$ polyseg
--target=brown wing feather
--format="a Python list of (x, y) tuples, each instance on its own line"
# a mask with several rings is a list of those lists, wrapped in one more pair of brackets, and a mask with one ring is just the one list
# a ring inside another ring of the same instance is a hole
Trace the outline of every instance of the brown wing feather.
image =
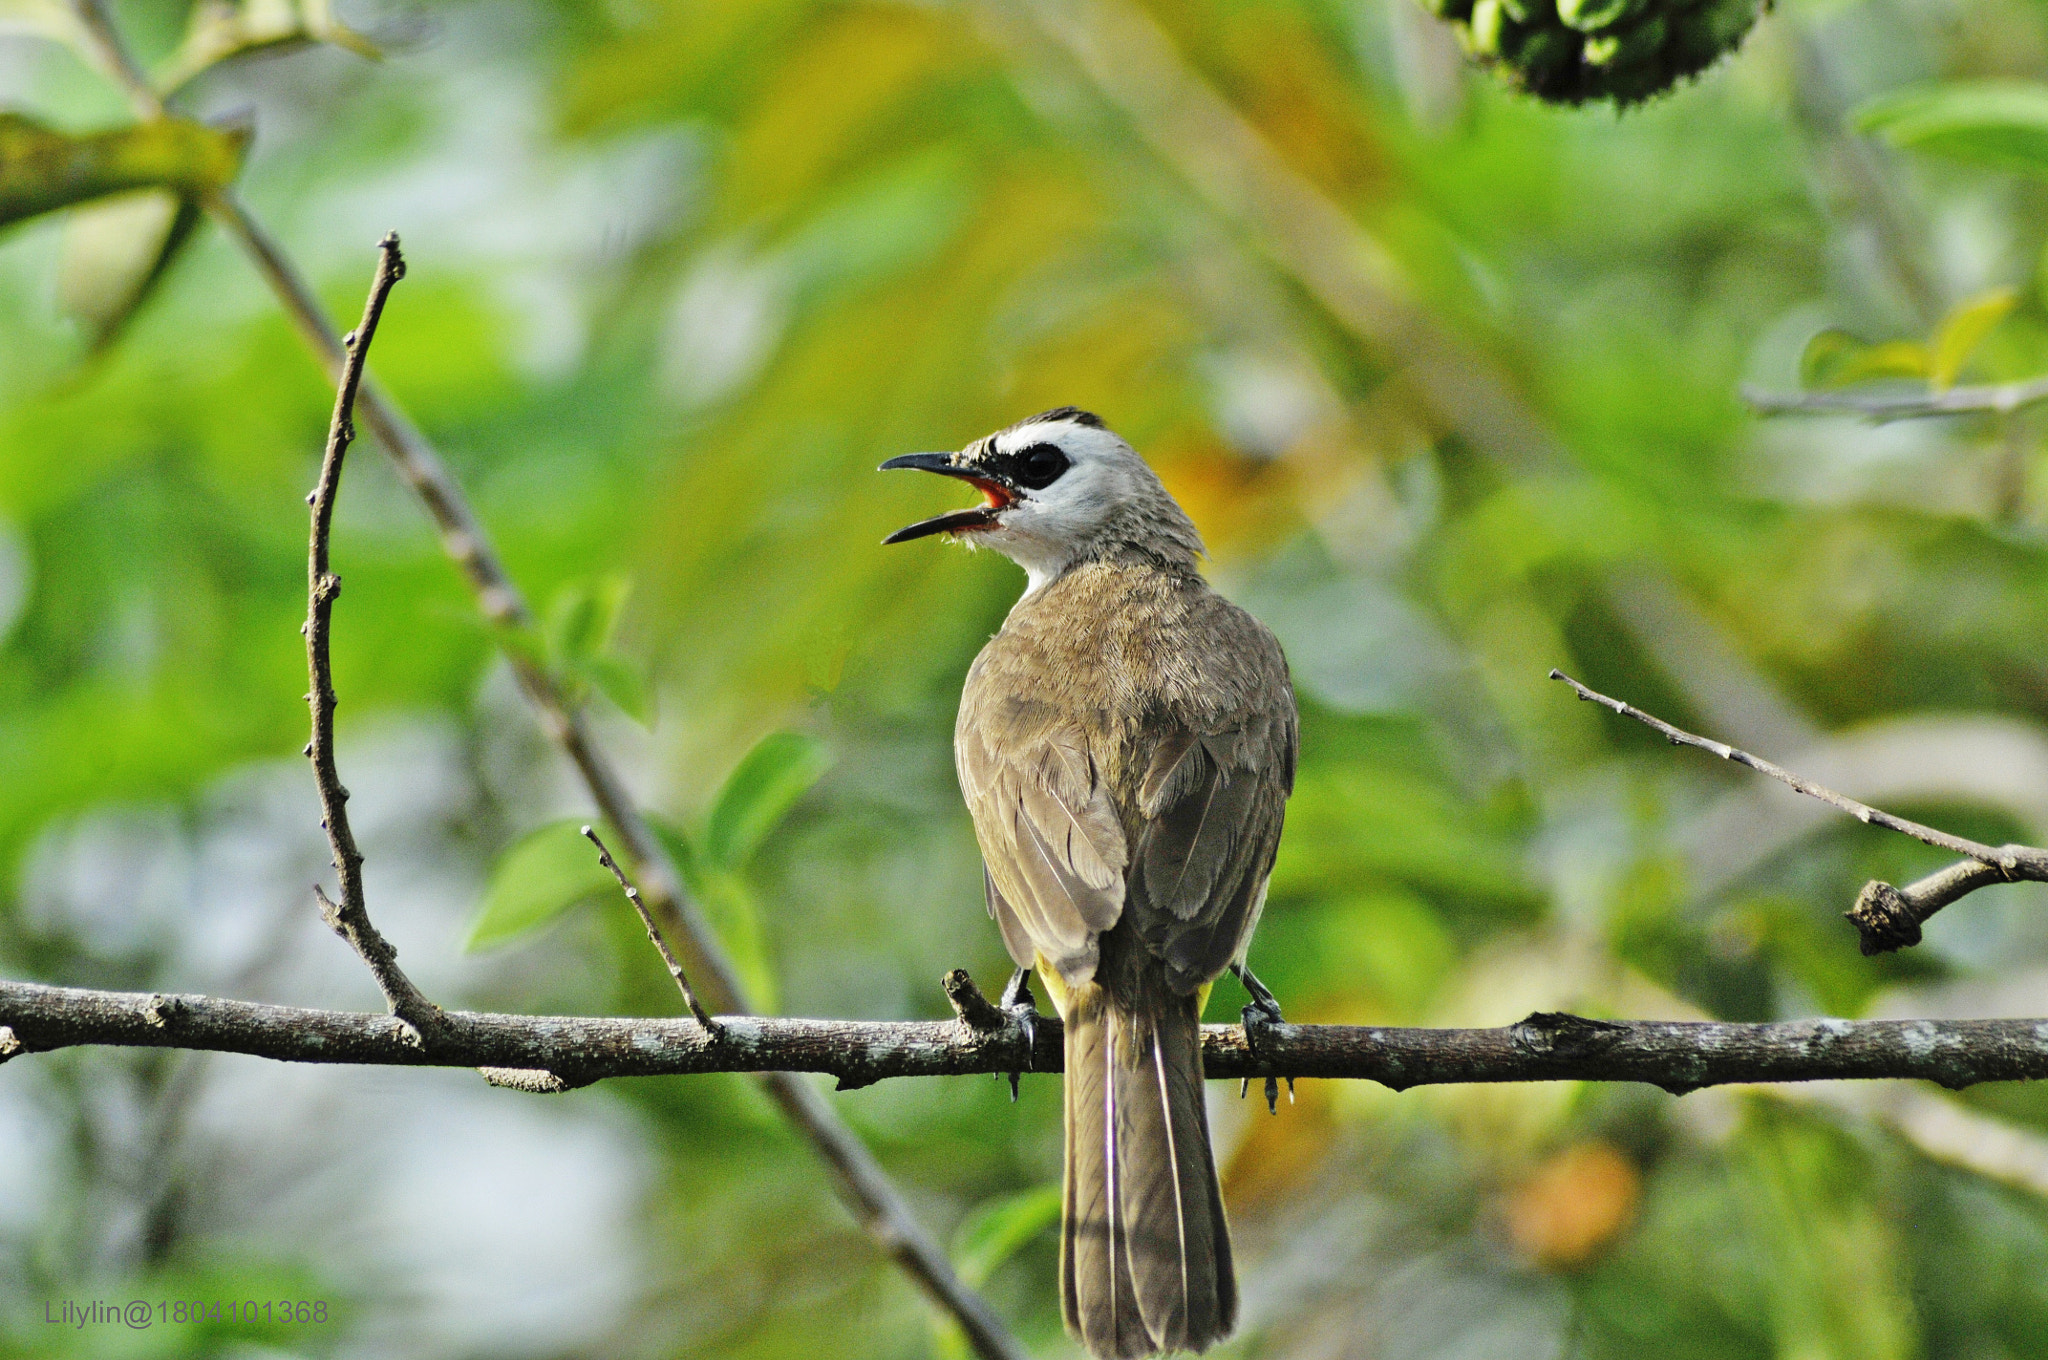
[(1009, 956), (1021, 969), (1035, 966), (1035, 944), (1015, 911), (1003, 898), (985, 867), (985, 885), (988, 913), (997, 924)]
[(1114, 926), (1123, 909), (1126, 846), (1114, 806), (1080, 735), (1067, 727), (1014, 724), (999, 729), (987, 724), (963, 722), (956, 735), (956, 755), (961, 783), (983, 853), (991, 890), (991, 914), (1000, 902), (1011, 918), (998, 917), (1014, 959), (1028, 963), (1016, 946), (1026, 941), (1069, 980), (1078, 984), (1091, 978), (1098, 955), (1097, 934)]
[(1259, 713), (1232, 730), (1178, 736), (1161, 742), (1145, 782), (1144, 829), (1135, 846), (1126, 894), (1128, 913), (1152, 952), (1167, 963), (1170, 983), (1183, 993), (1212, 980), (1239, 956), (1256, 922), (1281, 834), (1286, 799), (1291, 789), (1297, 736), (1291, 703), (1286, 712)]

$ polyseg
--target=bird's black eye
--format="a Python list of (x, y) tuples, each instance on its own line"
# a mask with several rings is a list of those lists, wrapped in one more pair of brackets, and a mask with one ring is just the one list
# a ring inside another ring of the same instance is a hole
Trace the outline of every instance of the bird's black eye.
[(1033, 490), (1040, 490), (1050, 486), (1071, 466), (1069, 460), (1060, 448), (1050, 443), (1042, 443), (1030, 447), (1015, 455), (1016, 479), (1021, 486)]

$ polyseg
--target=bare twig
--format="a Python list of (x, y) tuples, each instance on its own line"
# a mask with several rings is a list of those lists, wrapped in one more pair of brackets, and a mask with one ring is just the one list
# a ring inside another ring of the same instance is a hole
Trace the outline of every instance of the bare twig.
[(1696, 747), (1769, 776), (1806, 795), (1833, 806), (1860, 821), (1892, 830), (1935, 848), (1946, 850), (2014, 875), (2024, 856), (2039, 857), (2043, 871), (2048, 873), (2048, 852), (2021, 846), (1992, 847), (1931, 828), (1869, 806), (1792, 773), (1768, 761), (1721, 742), (1691, 734), (1625, 702), (1592, 690), (1554, 668), (1549, 677), (1568, 684), (1582, 700), (1592, 701), (1653, 728), (1673, 744)]
[(690, 1012), (705, 1029), (715, 1034), (719, 1025), (702, 1005), (693, 991), (682, 967), (677, 961), (643, 902), (640, 894), (614, 860), (605, 844), (593, 827), (587, 824), (581, 827), (581, 834), (591, 841), (598, 851), (601, 864), (610, 871), (638, 916), (681, 994)]
[(1759, 414), (1850, 414), (1875, 422), (1972, 413), (2007, 414), (2048, 399), (2048, 376), (2015, 383), (1953, 387), (1939, 391), (1912, 392), (1843, 390), (1777, 393), (1746, 385), (1742, 389), (1743, 400)]
[[(761, 1077), (764, 1090), (824, 1160), (841, 1200), (865, 1232), (961, 1327), (974, 1351), (986, 1360), (1024, 1360), (1025, 1353), (979, 1293), (965, 1284), (871, 1153), (813, 1086), (788, 1072), (770, 1071)], [(712, 1009), (734, 1013), (751, 1010), (743, 984), (715, 933), (689, 897), (673, 860), (640, 814), (619, 774), (595, 741), (582, 711), (524, 648), (508, 647), (503, 652), (547, 736), (570, 757), (604, 819), (619, 831), (626, 853), (636, 866), (649, 910), (670, 927)], [(357, 398), (361, 415), (437, 527), (444, 550), (459, 567), (486, 619), (505, 630), (531, 629), (533, 617), (458, 485), (431, 445), (370, 378), (365, 376)], [(202, 201), (209, 215), (239, 244), (271, 287), (292, 323), (332, 375), (338, 375), (347, 356), (320, 303), (291, 260), (231, 189), (221, 189)], [(158, 116), (164, 107), (122, 45), (117, 30), (103, 21), (91, 36), (142, 117)], [(534, 1074), (521, 1067), (521, 1083), (566, 1079), (543, 1068)], [(98, 6), (101, 0), (73, 0), (79, 6)]]
[[(1873, 955), (1919, 944), (1923, 938), (1921, 927), (1933, 914), (1977, 889), (2010, 881), (2048, 881), (2037, 869), (2024, 860), (2012, 871), (1974, 859), (1963, 859), (1901, 888), (1875, 879), (1866, 884), (1845, 916), (1860, 930), (1862, 953)], [(2027, 851), (2029, 847), (2007, 846), (2007, 851)]]
[[(884, 1022), (722, 1016), (718, 1035), (689, 1019), (566, 1017), (447, 1012), (443, 1039), (424, 1051), (406, 1041), (401, 1023), (389, 1015), (304, 1009), (209, 997), (114, 992), (0, 981), (0, 1033), (11, 1030), (25, 1053), (83, 1045), (198, 1049), (242, 1053), (284, 1061), (399, 1066), (471, 1066), (508, 1073), (528, 1090), (558, 1090), (610, 1077), (777, 1070), (823, 1073), (851, 1088), (893, 1078), (1061, 1071), (1064, 1039), (1056, 1016), (1039, 1022), (1030, 1052), (1022, 1026), (982, 1030), (965, 1020)], [(1677, 1094), (1716, 1084), (1857, 1079), (1925, 1079), (1956, 1090), (1980, 1082), (2048, 1078), (2048, 1020), (1802, 1020), (1757, 1024), (1645, 1021), (1617, 1023), (1539, 1012), (1499, 1028), (1444, 1029), (1276, 1024), (1261, 1032), (1255, 1055), (1236, 1024), (1203, 1027), (1206, 1075), (1219, 1081), (1261, 1076), (1372, 1080), (1399, 1090), (1418, 1085), (1568, 1080), (1642, 1082)], [(571, 1074), (533, 1083), (531, 1073)]]
[(964, 969), (953, 969), (943, 976), (941, 985), (958, 1019), (977, 1033), (993, 1033), (1007, 1028), (1014, 1022), (1011, 1016), (988, 1000)]
[(332, 610), (342, 582), (330, 569), (330, 528), (347, 450), (354, 437), (353, 410), (369, 349), (390, 290), (406, 273), (396, 233), (389, 233), (379, 242), (379, 263), (358, 328), (345, 339), (346, 354), (316, 489), (307, 498), (311, 507), (308, 619), (302, 630), (306, 638), (310, 681), (311, 738), (305, 751), (312, 764), (339, 889), (339, 901), (329, 899), (317, 883), (314, 888), (323, 920), (349, 943), (366, 963), (394, 1013), (423, 1035), (437, 1026), (439, 1011), (417, 989), (397, 964), (396, 951), (374, 926), (368, 916), (361, 872), (363, 857), (352, 832), (346, 806), (350, 794), (340, 782), (334, 751), (334, 713), (338, 701), (333, 687), (330, 647)]
[(1860, 932), (1862, 952), (1870, 955), (1920, 943), (1922, 922), (1946, 905), (1982, 887), (1999, 882), (2031, 881), (2048, 882), (2048, 850), (2017, 844), (1994, 847), (1947, 833), (1866, 805), (1727, 744), (1687, 732), (1625, 702), (1597, 692), (1553, 668), (1549, 677), (1569, 685), (1581, 700), (1594, 702), (1651, 727), (1673, 744), (1695, 747), (1754, 770), (1868, 823), (1963, 857), (1961, 861), (1901, 889), (1880, 881), (1867, 883), (1846, 915)]

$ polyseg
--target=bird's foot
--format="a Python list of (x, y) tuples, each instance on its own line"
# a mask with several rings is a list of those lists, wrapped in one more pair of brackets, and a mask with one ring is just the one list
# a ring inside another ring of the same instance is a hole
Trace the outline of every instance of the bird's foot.
[[(1261, 1059), (1261, 1035), (1271, 1027), (1285, 1023), (1279, 1003), (1271, 991), (1244, 964), (1232, 964), (1231, 970), (1252, 998), (1240, 1011), (1247, 1048), (1254, 1060)], [(1271, 1113), (1277, 1114), (1279, 1079), (1272, 1075), (1264, 1077), (1264, 1093)], [(1286, 1078), (1290, 1105), (1294, 1100), (1294, 1078)], [(1240, 1098), (1248, 1092), (1249, 1077), (1241, 1082)]]
[[(1037, 1024), (1040, 1017), (1029, 983), (1031, 969), (1021, 967), (1016, 969), (1002, 992), (998, 1007), (1022, 1029), (1025, 1041), (1023, 1070), (1034, 1070)], [(1020, 1070), (1007, 1072), (1013, 1104), (1018, 1097)]]
[[(1251, 997), (1251, 1001), (1242, 1010), (1246, 1025), (1285, 1023), (1281, 1008), (1272, 992), (1244, 964), (1233, 964), (1230, 970), (1239, 980)], [(1257, 1021), (1253, 1019), (1254, 1012), (1260, 1017)]]

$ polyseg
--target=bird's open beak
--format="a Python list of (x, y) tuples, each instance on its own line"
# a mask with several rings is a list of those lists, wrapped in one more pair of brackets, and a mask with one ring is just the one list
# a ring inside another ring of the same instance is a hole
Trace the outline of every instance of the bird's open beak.
[(1016, 500), (1016, 490), (986, 472), (957, 465), (950, 453), (912, 453), (893, 458), (881, 464), (879, 470), (913, 468), (968, 481), (982, 491), (987, 499), (983, 505), (947, 513), (913, 524), (895, 532), (882, 541), (886, 545), (904, 542), (942, 532), (958, 533), (994, 527), (996, 514)]

